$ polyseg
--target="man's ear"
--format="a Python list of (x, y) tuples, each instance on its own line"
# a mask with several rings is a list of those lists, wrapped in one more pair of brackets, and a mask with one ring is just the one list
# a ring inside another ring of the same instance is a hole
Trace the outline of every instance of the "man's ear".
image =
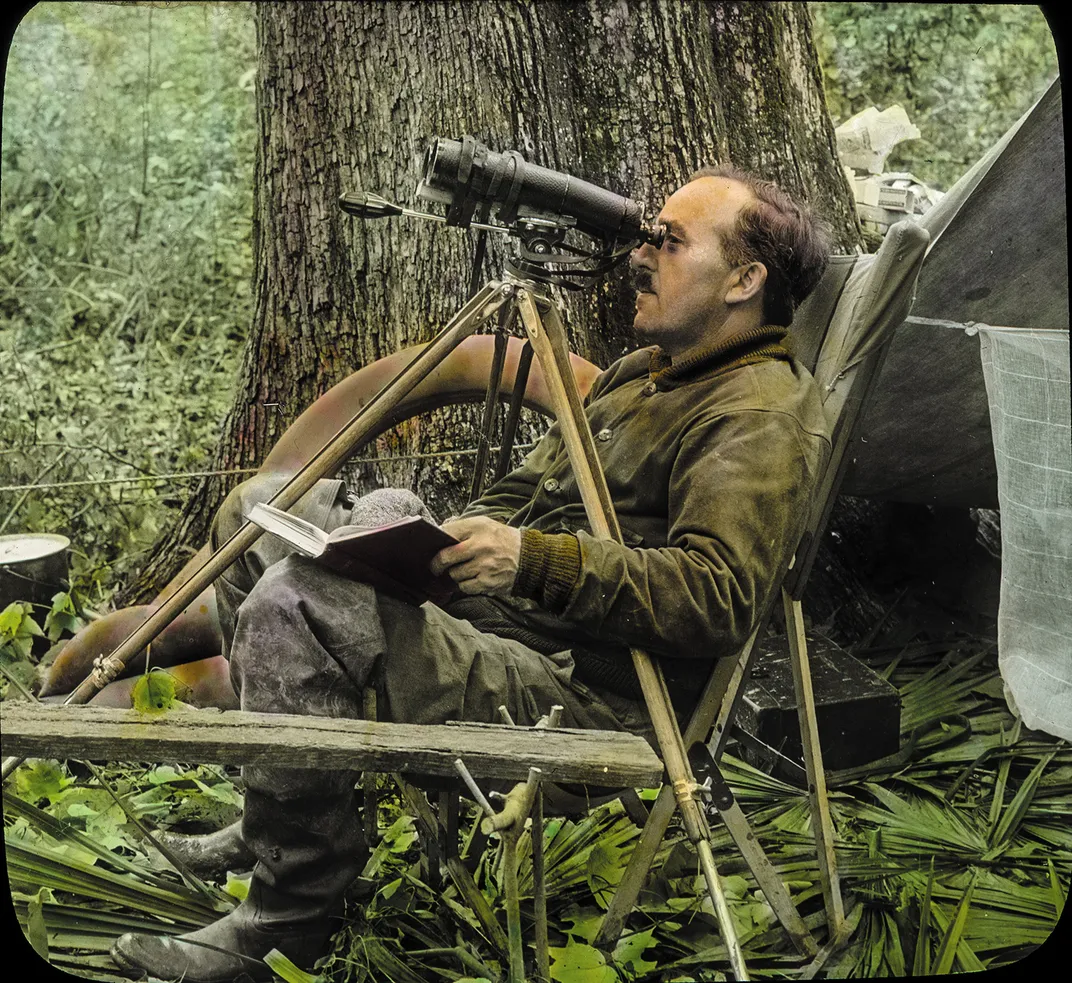
[(767, 277), (767, 269), (763, 263), (754, 261), (736, 268), (724, 301), (728, 304), (740, 304), (751, 300), (756, 297), (762, 298), (763, 292)]

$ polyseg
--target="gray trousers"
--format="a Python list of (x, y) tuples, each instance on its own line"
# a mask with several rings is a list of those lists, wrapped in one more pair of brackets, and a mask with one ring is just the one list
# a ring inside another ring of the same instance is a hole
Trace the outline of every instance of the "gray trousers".
[[(266, 533), (215, 584), (232, 681), (243, 710), (334, 717), (361, 717), (365, 687), (376, 686), (379, 719), (419, 724), (440, 724), (450, 720), (497, 722), (499, 705), (504, 705), (518, 724), (532, 725), (555, 704), (563, 706), (563, 726), (635, 731), (653, 739), (644, 705), (612, 694), (598, 694), (572, 679), (574, 662), (568, 651), (546, 656), (514, 641), (483, 633), (431, 603), (416, 607), (388, 597), (293, 553), (283, 541)], [(241, 836), (257, 859), (250, 890), (256, 925), (264, 929), (318, 923), (335, 912), (346, 888), (359, 871), (364, 839), (354, 800), (355, 772), (252, 766), (242, 768), (246, 794)], [(350, 502), (340, 481), (320, 481), (291, 511), (327, 530), (346, 524), (370, 524), (428, 510), (410, 493), (385, 490)], [(213, 547), (232, 535), (256, 502), (271, 498), (285, 479), (259, 475), (234, 489), (214, 520)]]
[[(374, 685), (378, 693), (378, 718), (395, 722), (438, 724), (451, 720), (499, 722), (498, 706), (505, 705), (518, 725), (532, 725), (555, 704), (563, 706), (562, 726), (629, 731), (653, 738), (644, 703), (594, 690), (573, 679), (573, 659), (568, 651), (545, 656), (516, 641), (481, 632), (431, 602), (417, 607), (385, 595), (292, 553), (286, 543), (266, 533), (217, 583), (216, 590), (233, 682), (243, 710), (360, 718), (365, 686)], [(428, 511), (419, 498), (407, 492), (386, 489), (350, 502), (340, 480), (322, 480), (291, 511), (328, 531), (342, 524), (370, 524)], [(235, 488), (219, 512), (213, 529), (214, 545), (231, 535), (255, 502), (267, 500), (283, 482), (282, 476), (260, 475)], [(303, 788), (352, 785), (353, 775), (311, 771), (297, 783)]]

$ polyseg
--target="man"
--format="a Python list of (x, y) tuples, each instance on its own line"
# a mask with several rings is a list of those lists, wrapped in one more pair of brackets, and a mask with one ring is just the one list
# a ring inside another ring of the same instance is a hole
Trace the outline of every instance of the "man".
[[(830, 445), (815, 383), (780, 344), (797, 303), (819, 282), (827, 247), (812, 217), (775, 186), (731, 168), (704, 169), (668, 199), (658, 219), (668, 230), (662, 247), (642, 246), (630, 259), (638, 284), (634, 326), (647, 347), (616, 362), (595, 382), (586, 410), (623, 531), (624, 545), (592, 537), (556, 424), (519, 468), (444, 527), (461, 541), (437, 554), (433, 568), (450, 573), (460, 592), (445, 608), (406, 605), (261, 541), (216, 584), (234, 681), (245, 710), (359, 717), (364, 687), (375, 686), (381, 719), (436, 724), (451, 719), (495, 721), (501, 703), (519, 724), (531, 724), (554, 704), (564, 705), (563, 726), (652, 732), (627, 649), (636, 645), (660, 658), (679, 714), (687, 711), (716, 659), (738, 653), (797, 544), (811, 493)], [(257, 860), (248, 897), (235, 911), (207, 928), (173, 940), (132, 933), (118, 940), (112, 954), (121, 965), (190, 983), (267, 975), (260, 957), (276, 947), (299, 963), (312, 963), (337, 925), (331, 920), (358, 867), (362, 844), (353, 801), (353, 773), (246, 767), (242, 842)], [(305, 514), (329, 528), (354, 518), (339, 482), (321, 482), (300, 504)], [(225, 537), (253, 500), (272, 491), (246, 484), (220, 513), (215, 535)]]

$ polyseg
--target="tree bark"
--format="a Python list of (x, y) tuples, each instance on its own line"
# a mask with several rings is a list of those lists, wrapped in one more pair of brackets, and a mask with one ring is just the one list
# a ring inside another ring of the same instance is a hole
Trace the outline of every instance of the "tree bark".
[[(471, 134), (495, 151), (517, 149), (528, 159), (638, 199), (652, 218), (666, 197), (700, 165), (728, 160), (769, 177), (808, 200), (828, 221), (839, 249), (852, 250), (860, 241), (852, 197), (836, 156), (806, 4), (594, 1), (500, 3), (271, 3), (258, 6), (258, 148), (254, 224), (254, 320), (215, 461), (217, 470), (256, 467), (290, 422), (321, 393), (360, 366), (405, 346), (425, 341), (465, 302), (470, 276), (473, 234), (406, 219), (366, 223), (348, 218), (335, 204), (341, 192), (365, 189), (410, 205), (427, 147), (434, 138)], [(565, 316), (572, 349), (604, 367), (632, 347), (632, 292), (621, 267), (588, 290), (567, 295)], [(353, 467), (349, 476), (360, 492), (384, 484), (415, 488), (443, 515), (458, 510), (470, 477), (463, 458), (425, 458)], [(152, 594), (206, 538), (208, 523), (231, 482), (213, 478), (198, 486), (180, 520), (164, 537), (127, 600)], [(379, 456), (430, 453), (475, 445), (477, 414), (465, 408), (406, 423), (376, 442)], [(480, 282), (502, 275), (504, 243), (490, 241)]]

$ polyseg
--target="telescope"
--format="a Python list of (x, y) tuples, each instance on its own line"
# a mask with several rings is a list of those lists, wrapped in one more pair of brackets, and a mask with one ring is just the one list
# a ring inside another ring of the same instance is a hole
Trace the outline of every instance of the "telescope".
[[(458, 140), (436, 138), (425, 154), (422, 176), (415, 195), (427, 201), (448, 206), (445, 215), (410, 210), (370, 193), (345, 193), (339, 199), (340, 206), (350, 214), (367, 219), (401, 215), (439, 221), (451, 226), (508, 234), (520, 239), (518, 271), (529, 277), (574, 288), (554, 266), (565, 265), (569, 275), (596, 276), (606, 272), (638, 246), (647, 242), (658, 248), (664, 239), (664, 227), (647, 223), (639, 203), (576, 177), (527, 162), (518, 151), (493, 152), (470, 135)], [(586, 250), (565, 242), (566, 235), (571, 229), (588, 237), (595, 245)]]

